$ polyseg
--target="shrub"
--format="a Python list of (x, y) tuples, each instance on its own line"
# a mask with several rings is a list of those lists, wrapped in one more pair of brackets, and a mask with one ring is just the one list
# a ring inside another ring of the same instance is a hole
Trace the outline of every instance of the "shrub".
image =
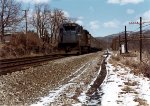
[(130, 66), (130, 64), (131, 64), (129, 60), (125, 60), (125, 65)]
[(150, 78), (150, 65), (146, 64), (147, 63), (142, 63), (140, 66), (139, 70), (140, 68), (140, 70), (144, 75), (145, 76), (149, 78)]
[(131, 64), (131, 68), (132, 66), (135, 70), (136, 69), (139, 67), (139, 63), (133, 62)]
[(147, 101), (141, 98), (137, 97), (134, 99), (134, 101), (139, 103), (138, 106), (148, 106)]
[(33, 54), (38, 53), (50, 53), (50, 52), (52, 48), (52, 46), (46, 42), (44, 42), (39, 38), (37, 34), (32, 32), (28, 32), (28, 34), (26, 35), (23, 33), (19, 33), (12, 35), (12, 36), (9, 43), (6, 43), (1, 49), (2, 52), (0, 53), (0, 57), (7, 58), (5, 57), (9, 58), (10, 56), (17, 57), (25, 55), (29, 55), (35, 53)]
[(126, 87), (122, 88), (123, 91), (127, 93), (134, 91), (135, 90), (128, 86), (124, 86)]

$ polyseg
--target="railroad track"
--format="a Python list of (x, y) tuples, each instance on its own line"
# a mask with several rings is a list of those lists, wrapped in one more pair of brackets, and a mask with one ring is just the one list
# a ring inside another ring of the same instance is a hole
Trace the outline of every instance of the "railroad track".
[(0, 75), (2, 75), (16, 71), (20, 70), (21, 69), (26, 66), (29, 66), (41, 63), (47, 61), (49, 61), (62, 58), (66, 57), (67, 55), (54, 54), (52, 55), (39, 56), (31, 57), (18, 58), (14, 59), (6, 59), (0, 60)]

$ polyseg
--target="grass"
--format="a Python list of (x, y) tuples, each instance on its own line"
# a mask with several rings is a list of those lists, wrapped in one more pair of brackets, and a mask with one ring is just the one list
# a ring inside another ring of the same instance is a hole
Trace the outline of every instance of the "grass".
[(146, 101), (147, 100), (142, 99), (138, 97), (134, 99), (134, 101), (139, 103), (138, 106), (149, 106)]
[(120, 54), (124, 57), (137, 57), (137, 54), (133, 53), (129, 53), (125, 54)]
[[(122, 55), (120, 55), (116, 54), (118, 55), (113, 55), (111, 58), (110, 63), (116, 66), (117, 64), (121, 63), (130, 68), (131, 69), (133, 69), (130, 71), (136, 75), (142, 74), (146, 77), (150, 78), (150, 67), (149, 62), (150, 58), (150, 54), (144, 55), (143, 56), (143, 62), (141, 62), (139, 61), (139, 57), (135, 57), (138, 55), (134, 54), (128, 53), (130, 54), (124, 55), (126, 54)], [(145, 61), (144, 57), (145, 56), (147, 57)]]
[(120, 56), (119, 55), (115, 56), (113, 54), (112, 58), (113, 60), (120, 61)]
[(131, 61), (130, 60), (126, 60), (124, 64), (128, 66), (129, 66)]
[(138, 85), (138, 83), (134, 81), (135, 82), (124, 82), (125, 85), (132, 86)]
[(135, 90), (128, 86), (124, 86), (126, 87), (122, 88), (122, 92), (123, 90), (124, 92), (129, 93), (135, 91)]

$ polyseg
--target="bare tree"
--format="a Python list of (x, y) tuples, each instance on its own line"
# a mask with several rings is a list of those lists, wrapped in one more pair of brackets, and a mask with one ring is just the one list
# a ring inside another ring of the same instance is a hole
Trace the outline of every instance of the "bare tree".
[(33, 17), (33, 22), (32, 22), (34, 27), (35, 27), (38, 34), (40, 38), (48, 39), (46, 40), (49, 41), (49, 39), (47, 38), (51, 37), (51, 43), (54, 43), (56, 41), (57, 43), (57, 39), (59, 31), (60, 30), (58, 30), (60, 26), (63, 22), (67, 20), (68, 19), (64, 16), (64, 12), (63, 11), (58, 9), (54, 9), (53, 11), (48, 8), (48, 5), (43, 4), (39, 4), (35, 6), (35, 15)]
[[(39, 4), (35, 6), (35, 14), (34, 14), (32, 23), (35, 28), (36, 28), (37, 34), (38, 34), (40, 38), (44, 38), (44, 37), (48, 36), (48, 30), (47, 30), (49, 26), (48, 25), (49, 20), (48, 22), (49, 18), (48, 17), (51, 11), (49, 10), (47, 5)], [(46, 36), (45, 34), (46, 32)]]
[(8, 31), (6, 30), (10, 30), (12, 27), (17, 25), (21, 19), (19, 18), (18, 18), (20, 14), (21, 10), (21, 4), (17, 2), (14, 1), (16, 0), (0, 0), (0, 37), (1, 41), (5, 42), (4, 41), (4, 34)]
[(62, 23), (69, 21), (67, 17), (66, 18), (63, 11), (58, 9), (54, 9), (54, 10), (51, 15), (52, 16), (48, 18), (50, 18), (50, 22), (51, 26), (50, 24), (51, 28), (50, 26), (51, 36), (51, 44), (53, 40), (57, 41), (57, 39), (59, 32), (59, 28)]

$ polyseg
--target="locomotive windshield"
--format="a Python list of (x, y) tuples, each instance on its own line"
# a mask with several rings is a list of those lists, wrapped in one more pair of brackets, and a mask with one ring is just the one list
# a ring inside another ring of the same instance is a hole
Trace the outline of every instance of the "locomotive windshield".
[(75, 31), (76, 30), (76, 26), (65, 26), (64, 29), (65, 27), (65, 31)]

